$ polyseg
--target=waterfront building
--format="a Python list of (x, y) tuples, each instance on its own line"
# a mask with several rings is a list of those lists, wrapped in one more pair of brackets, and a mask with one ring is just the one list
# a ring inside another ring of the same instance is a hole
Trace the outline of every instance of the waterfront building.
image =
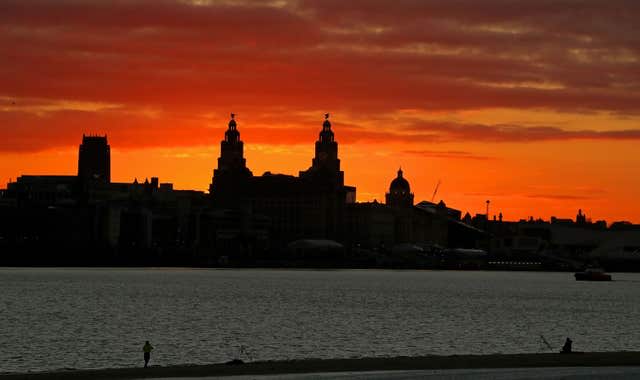
[[(348, 218), (349, 230), (349, 246), (354, 247), (392, 251), (394, 247), (420, 247), (447, 246), (448, 238), (448, 223), (460, 212), (449, 215), (448, 210), (442, 201), (440, 205), (435, 205), (424, 201), (414, 206), (414, 195), (411, 190), (409, 181), (404, 177), (403, 171), (399, 169), (396, 177), (390, 182), (385, 204), (374, 202), (357, 203), (350, 205)], [(434, 206), (430, 208), (427, 203)]]
[(413, 206), (414, 202), (414, 194), (410, 190), (410, 185), (408, 181), (403, 177), (403, 172), (401, 168), (397, 171), (397, 177), (390, 182), (389, 191), (386, 195), (386, 204), (392, 207), (401, 208), (407, 208)]
[(541, 260), (552, 264), (578, 268), (583, 265), (596, 263), (611, 268), (621, 269), (636, 268), (640, 267), (640, 227), (627, 222), (628, 228), (619, 228), (615, 222), (608, 227), (604, 221), (597, 221), (593, 222), (579, 209), (575, 220), (564, 218), (553, 217), (548, 221), (532, 218), (515, 222), (496, 220), (488, 222), (488, 232), (491, 238), (491, 251), (494, 255), (512, 260)]
[(344, 174), (340, 169), (340, 161), (338, 157), (338, 146), (327, 114), (315, 146), (315, 155), (308, 170), (300, 171), (298, 176), (268, 173), (255, 177), (246, 166), (246, 160), (243, 155), (243, 145), (234, 115), (230, 121), (224, 139), (221, 143), (221, 154), (210, 185), (210, 194), (215, 208), (238, 210), (244, 215), (244, 224), (251, 224), (255, 217), (266, 218), (269, 222), (269, 232), (271, 248), (281, 250), (290, 242), (301, 239), (318, 239), (343, 240), (345, 229), (345, 213), (346, 205), (355, 201), (355, 187), (344, 186)]

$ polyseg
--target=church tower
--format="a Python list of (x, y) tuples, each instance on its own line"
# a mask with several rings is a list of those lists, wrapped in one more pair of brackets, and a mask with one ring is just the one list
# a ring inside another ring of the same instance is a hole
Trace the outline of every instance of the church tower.
[(82, 143), (79, 147), (78, 164), (78, 177), (83, 183), (92, 182), (97, 182), (110, 183), (110, 147), (107, 141), (107, 136), (89, 136), (83, 135)]
[(209, 189), (211, 194), (220, 187), (219, 183), (221, 180), (225, 182), (235, 182), (252, 176), (251, 172), (246, 166), (246, 160), (243, 155), (243, 143), (240, 139), (240, 134), (237, 128), (237, 124), (235, 120), (235, 114), (231, 113), (231, 119), (228, 124), (228, 128), (221, 143), (220, 156), (218, 159), (218, 167), (214, 171), (211, 185)]
[(329, 114), (327, 113), (320, 132), (319, 137), (315, 144), (315, 156), (312, 161), (312, 165), (310, 169), (305, 172), (301, 172), (300, 175), (309, 177), (327, 179), (335, 179), (337, 185), (344, 186), (344, 172), (340, 170), (340, 160), (338, 157), (338, 144), (335, 140), (329, 119)]

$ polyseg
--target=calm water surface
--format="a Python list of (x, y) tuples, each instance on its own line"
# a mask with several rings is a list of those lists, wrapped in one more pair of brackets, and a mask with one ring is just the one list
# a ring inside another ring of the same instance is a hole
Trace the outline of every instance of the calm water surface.
[[(195, 270), (191, 269), (10, 269), (0, 269), (0, 372), (78, 368), (94, 368), (139, 366), (142, 361), (142, 344), (148, 339), (156, 347), (151, 362), (158, 365), (223, 362), (236, 357), (252, 360), (441, 354), (482, 354), (550, 351), (542, 342), (541, 334), (558, 350), (567, 335), (573, 339), (575, 350), (588, 351), (640, 350), (640, 274), (615, 273), (611, 283), (576, 282), (570, 273), (412, 271)], [(244, 345), (248, 354), (239, 353)]]

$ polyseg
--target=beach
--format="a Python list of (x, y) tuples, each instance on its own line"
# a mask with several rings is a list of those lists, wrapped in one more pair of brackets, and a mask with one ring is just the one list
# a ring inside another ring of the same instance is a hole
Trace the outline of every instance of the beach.
[(552, 353), (479, 355), (465, 355), (376, 358), (332, 359), (314, 359), (283, 361), (261, 361), (239, 364), (220, 363), (205, 365), (185, 365), (165, 366), (155, 365), (148, 368), (122, 368), (83, 370), (68, 370), (26, 373), (0, 374), (1, 380), (42, 380), (63, 378), (68, 379), (129, 379), (187, 377), (203, 377), (249, 375), (268, 375), (343, 372), (384, 371), (400, 371), (442, 369), (522, 368), (533, 367), (607, 367), (640, 366), (640, 352), (591, 352), (566, 354)]

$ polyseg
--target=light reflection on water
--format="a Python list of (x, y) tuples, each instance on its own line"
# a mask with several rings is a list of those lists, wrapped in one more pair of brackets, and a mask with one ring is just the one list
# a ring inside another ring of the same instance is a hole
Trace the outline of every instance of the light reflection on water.
[[(152, 364), (212, 363), (226, 361), (240, 355), (246, 360), (447, 354), (466, 354), (511, 353), (548, 351), (540, 337), (541, 333), (558, 350), (568, 335), (574, 340), (574, 350), (587, 351), (640, 350), (640, 274), (615, 274), (611, 283), (576, 282), (570, 273), (413, 271), (350, 270), (346, 271), (143, 269), (0, 269), (0, 372), (73, 368), (129, 367), (142, 365), (142, 343), (148, 339), (156, 348), (152, 356)], [(238, 354), (240, 345), (247, 347), (248, 355)]]

